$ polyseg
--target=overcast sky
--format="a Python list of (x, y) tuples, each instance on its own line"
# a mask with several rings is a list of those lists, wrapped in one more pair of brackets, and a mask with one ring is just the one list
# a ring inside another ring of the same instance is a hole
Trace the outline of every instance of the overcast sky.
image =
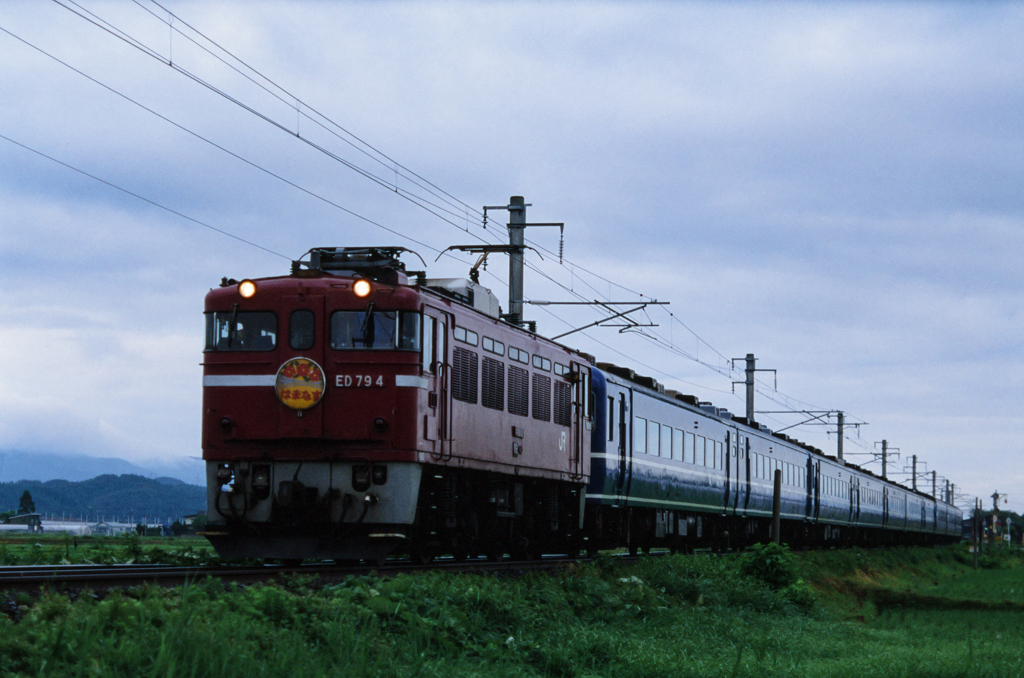
[[(525, 294), (530, 300), (635, 300), (637, 292), (672, 304), (635, 317), (658, 325), (636, 333), (594, 328), (563, 341), (742, 414), (742, 386), (733, 395), (728, 360), (755, 353), (760, 367), (778, 371), (760, 374), (757, 410), (842, 410), (865, 426), (847, 431), (846, 451), (855, 462), (884, 438), (901, 453), (889, 468), (901, 472), (912, 456), (971, 496), (1009, 492), (1011, 510), (1024, 510), (1022, 307), (1024, 100), (1024, 8), (1014, 4), (866, 3), (161, 3), (177, 17), (149, 1), (111, 3), (62, 0), (94, 24), (53, 2), (0, 3), (0, 134), (180, 214), (170, 213), (0, 138), (0, 450), (83, 452), (144, 462), (172, 462), (200, 456), (202, 296), (222, 278), (278, 275), (311, 246), (399, 244), (420, 252), (432, 277), (465, 276), (467, 257), (434, 259), (445, 246), (503, 239), (506, 214), (496, 211), (484, 232), (478, 208), (525, 195), (529, 221), (565, 221), (565, 266), (559, 266), (557, 229), (535, 229)], [(443, 220), (406, 198), (412, 171), (468, 206)], [(595, 309), (533, 306), (526, 312), (549, 337), (599, 319)], [(833, 454), (836, 435), (820, 425), (786, 431)], [(498, 256), (483, 279), (507, 307), (506, 260)], [(800, 415), (764, 414), (757, 418), (776, 430), (800, 422)], [(215, 42), (288, 93), (279, 91), (214, 47)], [(340, 128), (388, 156), (383, 161)], [(191, 38), (267, 89), (224, 65)], [(376, 174), (370, 180), (338, 159)], [(184, 217), (252, 242), (248, 245)]]

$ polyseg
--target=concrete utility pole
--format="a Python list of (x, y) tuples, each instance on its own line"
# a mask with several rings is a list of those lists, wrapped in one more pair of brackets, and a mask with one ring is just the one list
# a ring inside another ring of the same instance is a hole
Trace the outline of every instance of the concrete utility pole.
[(748, 352), (744, 359), (733, 359), (732, 363), (734, 367), (737, 360), (744, 360), (746, 365), (745, 370), (745, 378), (744, 382), (733, 382), (733, 384), (742, 383), (746, 386), (746, 418), (749, 424), (754, 424), (754, 397), (755, 389), (754, 374), (758, 371), (771, 372), (776, 373), (775, 369), (758, 369), (755, 367), (756, 361), (754, 354)]
[(917, 454), (912, 455), (912, 490), (916, 492), (917, 490)]
[(754, 421), (754, 397), (755, 389), (754, 384), (755, 364), (756, 360), (754, 354), (748, 353), (745, 358), (746, 364), (745, 374), (746, 396), (746, 417), (749, 423)]
[(888, 452), (887, 454), (888, 444), (887, 440), (883, 439), (882, 444), (882, 478), (887, 480), (887, 460)]
[(933, 470), (932, 475), (932, 497), (937, 499), (937, 472)]
[(837, 416), (837, 429), (838, 433), (837, 438), (837, 457), (839, 461), (843, 461), (844, 457), (843, 447), (844, 443), (844, 432), (845, 416), (843, 411), (838, 411)]
[(512, 196), (508, 207), (509, 213), (509, 244), (519, 248), (509, 252), (510, 271), (509, 276), (509, 309), (510, 321), (514, 324), (521, 324), (523, 317), (523, 284), (524, 270), (523, 266), (524, 252), (522, 248), (525, 244), (524, 234), (526, 223), (526, 205), (522, 196)]

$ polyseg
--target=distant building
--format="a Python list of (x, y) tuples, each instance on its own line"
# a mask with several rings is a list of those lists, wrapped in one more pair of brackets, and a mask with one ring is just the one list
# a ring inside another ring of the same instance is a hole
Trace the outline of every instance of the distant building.
[(26, 525), (29, 532), (43, 532), (40, 514), (36, 513), (29, 513), (14, 516), (8, 519), (7, 524), (12, 525)]
[(203, 517), (207, 516), (205, 511), (201, 511), (194, 514), (181, 517), (181, 523), (186, 526), (191, 526), (195, 520), (197, 518), (201, 516)]
[(135, 525), (124, 523), (110, 523), (103, 521), (89, 526), (91, 533), (95, 535), (104, 535), (108, 536), (124, 534), (136, 531)]

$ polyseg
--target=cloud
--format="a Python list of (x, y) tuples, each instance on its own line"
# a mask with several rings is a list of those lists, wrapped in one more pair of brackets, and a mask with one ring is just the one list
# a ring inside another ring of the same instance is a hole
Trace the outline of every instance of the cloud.
[[(293, 132), (391, 180), (395, 172), (296, 114), (295, 96), (475, 208), (524, 194), (533, 220), (566, 221), (566, 256), (579, 266), (673, 305), (648, 311), (659, 343), (605, 329), (565, 339), (614, 362), (643, 363), (679, 385), (740, 411), (728, 378), (679, 354), (681, 350), (726, 371), (729, 359), (754, 351), (767, 367), (776, 367), (784, 394), (868, 419), (870, 436), (917, 450), (979, 493), (1003, 476), (976, 468), (998, 469), (1020, 428), (1020, 266), (1024, 219), (1021, 200), (1023, 12), (1018, 6), (599, 3), (259, 3), (185, 3), (175, 11), (293, 93), (278, 100), (177, 36), (173, 61), (276, 120), (279, 130), (55, 5), (4, 4), (1, 25), (167, 117), (332, 202), (422, 242), (417, 251), (502, 235), (500, 215), (487, 235), (469, 218), (446, 224), (297, 140)], [(0, 140), (0, 283), (0, 354), (8, 368), (0, 378), (1, 440), (119, 451), (124, 454), (195, 455), (198, 443), (201, 298), (223, 276), (280, 275), (286, 262), (63, 169)], [(409, 243), (217, 150), (2, 34), (4, 97), (0, 104), (0, 132), (206, 223), (293, 258), (315, 245)], [(136, 6), (99, 2), (88, 7), (166, 57), (172, 51), (167, 26)], [(548, 255), (530, 260), (561, 285), (587, 298), (630, 296), (581, 269), (562, 268)], [(566, 309), (557, 319), (533, 308), (544, 332), (559, 333), (599, 318), (591, 308)], [(571, 298), (560, 285), (530, 273), (526, 291), (534, 300)], [(464, 275), (469, 264), (444, 259), (430, 266), (432, 276)], [(485, 281), (503, 298), (504, 261), (495, 261)], [(555, 252), (555, 233), (536, 230), (529, 239)], [(821, 447), (834, 444), (818, 430), (799, 433)], [(693, 327), (721, 356), (678, 323)]]

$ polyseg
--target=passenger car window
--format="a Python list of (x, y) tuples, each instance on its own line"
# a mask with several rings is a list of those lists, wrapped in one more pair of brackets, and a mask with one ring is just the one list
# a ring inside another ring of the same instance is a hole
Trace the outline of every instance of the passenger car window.
[(646, 452), (647, 420), (640, 417), (635, 417), (634, 422), (634, 438), (633, 442), (634, 454), (642, 454)]

